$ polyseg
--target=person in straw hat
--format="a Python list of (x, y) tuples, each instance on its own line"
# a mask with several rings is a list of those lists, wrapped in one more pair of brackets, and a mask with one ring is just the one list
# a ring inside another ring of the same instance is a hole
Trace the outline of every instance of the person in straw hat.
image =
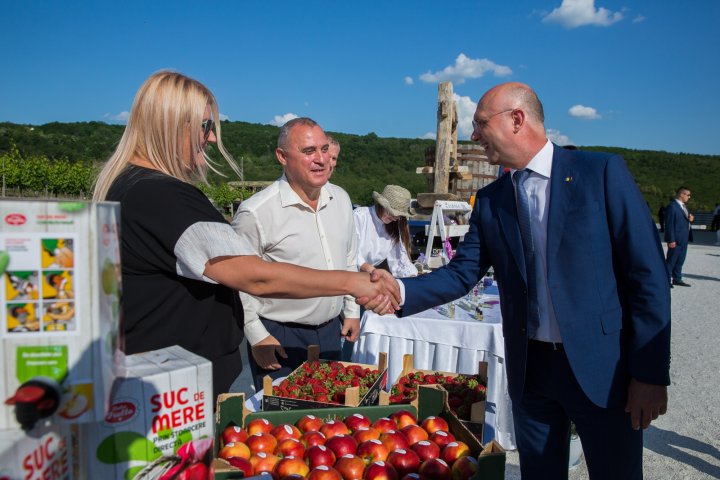
[(411, 214), (411, 193), (405, 188), (395, 185), (387, 185), (382, 193), (372, 192), (375, 205), (368, 207), (361, 207), (354, 210), (354, 218), (358, 241), (358, 268), (362, 271), (371, 272), (378, 267), (386, 268), (393, 276), (398, 278), (416, 276), (418, 271), (413, 264), (409, 255), (410, 248), (410, 235), (408, 220)]

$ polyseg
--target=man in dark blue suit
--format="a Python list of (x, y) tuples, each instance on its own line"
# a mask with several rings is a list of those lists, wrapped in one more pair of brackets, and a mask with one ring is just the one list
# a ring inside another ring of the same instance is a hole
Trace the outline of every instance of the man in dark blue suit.
[(690, 223), (694, 218), (688, 211), (686, 205), (691, 197), (691, 191), (685, 187), (680, 187), (676, 192), (676, 196), (674, 200), (670, 202), (666, 209), (665, 241), (668, 245), (666, 260), (668, 274), (672, 285), (689, 287), (691, 286), (682, 279), (682, 269), (686, 257), (688, 245), (690, 238)]
[(534, 92), (526, 85), (510, 82), (493, 88), (480, 99), (474, 117), (472, 139), (483, 146), (490, 162), (511, 168), (509, 173), (477, 192), (468, 232), (450, 263), (434, 272), (398, 282), (404, 292), (401, 316), (409, 315), (465, 295), (493, 267), (500, 292), (509, 391), (512, 401), (522, 480), (567, 478), (570, 421), (574, 422), (580, 435), (591, 479), (642, 479), (642, 430), (666, 410), (670, 357), (670, 296), (662, 250), (650, 212), (621, 156), (561, 149), (546, 139), (542, 105)]

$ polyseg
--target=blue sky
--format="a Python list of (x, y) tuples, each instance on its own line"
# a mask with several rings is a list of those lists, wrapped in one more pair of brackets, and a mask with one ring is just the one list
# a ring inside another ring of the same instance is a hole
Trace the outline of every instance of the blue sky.
[(311, 116), (327, 130), (358, 134), (373, 132), (382, 137), (434, 137), (438, 82), (452, 80), (460, 117), (459, 137), (467, 140), (475, 104), (484, 91), (503, 81), (522, 81), (534, 87), (544, 104), (549, 137), (561, 143), (613, 146), (720, 155), (720, 53), (720, 1), (633, 0), (351, 1), (218, 0), (214, 2), (145, 0), (99, 1), (0, 0), (0, 121), (34, 124), (96, 120), (121, 123), (141, 82), (154, 71), (169, 67), (199, 79), (216, 94), (222, 114), (233, 120), (276, 125), (293, 116)]

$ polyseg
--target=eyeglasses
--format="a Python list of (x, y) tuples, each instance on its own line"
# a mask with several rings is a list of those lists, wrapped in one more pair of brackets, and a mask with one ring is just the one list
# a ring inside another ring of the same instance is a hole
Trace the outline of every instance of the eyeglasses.
[(474, 120), (472, 122), (473, 130), (476, 131), (485, 128), (491, 119), (496, 116), (505, 113), (510, 112), (516, 110), (513, 108), (507, 109), (490, 115), (487, 119), (478, 121)]
[(203, 136), (204, 142), (207, 142), (211, 132), (213, 131), (215, 124), (213, 120), (211, 119), (207, 119), (202, 122), (201, 127), (203, 132)]

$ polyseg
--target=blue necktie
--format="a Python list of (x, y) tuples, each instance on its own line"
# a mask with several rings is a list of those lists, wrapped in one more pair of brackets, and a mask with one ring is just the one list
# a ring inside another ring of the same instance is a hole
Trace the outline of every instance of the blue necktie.
[(538, 283), (538, 268), (532, 232), (529, 200), (524, 185), (531, 172), (529, 169), (515, 171), (514, 176), (516, 191), (518, 220), (523, 246), (526, 269), (526, 273), (528, 292), (528, 337), (533, 338), (536, 336), (540, 321), (538, 297), (537, 287)]

